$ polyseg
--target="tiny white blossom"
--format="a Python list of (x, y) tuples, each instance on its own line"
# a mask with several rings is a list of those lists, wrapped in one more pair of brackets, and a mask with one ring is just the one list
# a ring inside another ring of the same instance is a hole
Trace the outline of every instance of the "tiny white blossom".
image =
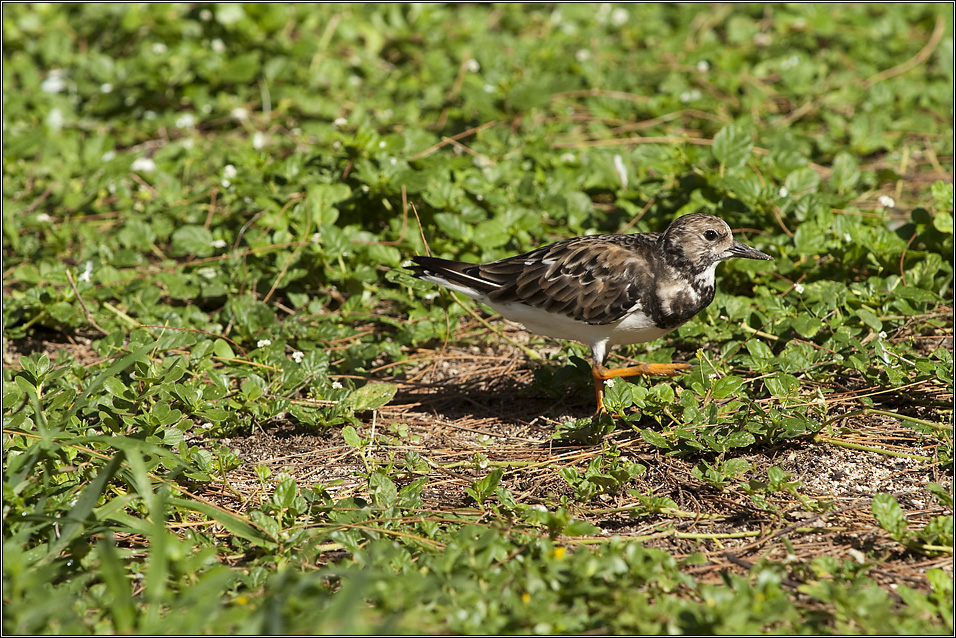
[(225, 240), (221, 239), (216, 239), (211, 242), (211, 246), (214, 248), (219, 249), (224, 248), (227, 246), (227, 242)]
[(101, 157), (101, 161), (105, 163), (111, 161), (115, 159), (116, 155), (115, 151), (111, 150), (104, 153)]
[(613, 163), (623, 189), (627, 189), (628, 183), (627, 169), (622, 158), (618, 153), (613, 156)]
[(334, 127), (339, 128), (347, 125), (348, 123), (347, 119), (343, 117), (338, 117), (333, 121), (333, 125)]
[(491, 84), (487, 83), (483, 85), (483, 90), (487, 93), (494, 93), (495, 91), (495, 87)]
[(200, 276), (208, 280), (212, 280), (218, 278), (219, 273), (215, 267), (208, 266), (197, 269), (196, 273)]
[(52, 219), (50, 215), (44, 212), (45, 213), (40, 213), (36, 216), (36, 220), (41, 223), (48, 223), (52, 221)]
[(560, 156), (560, 161), (567, 163), (573, 162), (576, 160), (576, 156), (572, 153), (568, 152), (564, 153)]
[(64, 72), (58, 68), (50, 71), (48, 75), (41, 84), (41, 91), (48, 93), (61, 93), (66, 87), (66, 83), (64, 79)]
[(333, 389), (341, 389), (343, 388), (342, 384), (338, 381), (333, 381), (332, 386)]
[(267, 339), (263, 339), (258, 341), (257, 342), (257, 348), (262, 348), (271, 345), (271, 340)]
[(103, 83), (100, 87), (100, 92), (104, 94), (107, 94), (112, 93), (113, 89), (113, 85), (110, 83)]
[(154, 111), (150, 110), (146, 110), (143, 114), (143, 118), (146, 120), (155, 120), (157, 117), (157, 113)]
[(248, 110), (242, 107), (237, 107), (232, 110), (230, 114), (233, 119), (241, 121), (248, 119), (249, 115)]
[(182, 129), (193, 128), (195, 125), (195, 117), (190, 113), (184, 113), (177, 118), (175, 124), (177, 128)]
[(85, 265), (84, 270), (79, 276), (79, 282), (90, 282), (93, 268), (93, 264), (92, 261), (87, 261)]
[(778, 196), (782, 198), (788, 197), (789, 193), (789, 192), (787, 188), (783, 186), (778, 190)]
[(167, 52), (167, 46), (163, 43), (159, 42), (152, 45), (152, 52), (155, 54), (161, 54)]
[(208, 9), (204, 9), (200, 11), (199, 16), (202, 21), (207, 22), (211, 20), (213, 16), (212, 12)]
[(471, 58), (464, 65), (466, 70), (470, 72), (478, 72), (480, 69), (480, 65), (476, 59)]
[(585, 62), (591, 58), (591, 54), (589, 50), (585, 49), (580, 49), (575, 53), (575, 57), (578, 62)]
[(381, 148), (385, 148), (386, 146), (386, 142), (383, 140), (379, 142), (378, 147)]
[(298, 351), (294, 351), (291, 356), (295, 363), (299, 364), (300, 363), (301, 363), (305, 356), (304, 352)]
[(221, 181), (221, 183), (224, 188), (228, 188), (232, 185), (232, 181), (237, 175), (237, 170), (233, 164), (229, 164), (223, 167), (223, 178)]
[(769, 34), (761, 32), (756, 34), (753, 39), (754, 44), (760, 47), (768, 46), (772, 42), (772, 38)]
[(548, 511), (546, 506), (539, 504), (535, 504), (530, 507), (530, 509), (531, 509), (542, 512), (546, 512)]
[(218, 38), (214, 38), (211, 43), (211, 47), (214, 52), (221, 53), (225, 51), (226, 47), (223, 41)]
[(253, 134), (252, 142), (254, 149), (259, 150), (265, 147), (267, 140), (265, 134), (260, 131), (258, 131)]
[(706, 60), (702, 60), (697, 63), (696, 68), (698, 72), (702, 73), (706, 73), (710, 68), (710, 63)]
[(612, 25), (617, 26), (622, 26), (628, 22), (629, 18), (629, 14), (627, 10), (622, 8), (618, 8), (613, 11), (610, 16), (610, 21)]
[(843, 236), (843, 240), (848, 243), (852, 242), (852, 238), (850, 234), (848, 233), (844, 233)]
[(312, 243), (319, 243), (321, 240), (321, 234), (318, 232), (314, 232), (311, 238)]
[(435, 291), (431, 291), (426, 293), (423, 295), (424, 300), (429, 301), (431, 301), (435, 299), (438, 295), (439, 294)]
[(57, 131), (63, 128), (65, 121), (62, 110), (58, 108), (53, 108), (48, 114), (45, 121), (47, 126), (53, 131)]
[(801, 284), (800, 283), (796, 283), (795, 285), (794, 283), (794, 289), (796, 293), (801, 295), (805, 292), (805, 287)]
[(794, 54), (782, 61), (780, 65), (782, 69), (788, 69), (796, 67), (800, 63), (800, 58), (798, 55)]
[(885, 208), (891, 208), (895, 207), (895, 201), (892, 197), (885, 195), (881, 195), (878, 199), (878, 203)]
[(133, 161), (131, 166), (131, 170), (137, 172), (151, 172), (156, 170), (156, 165), (153, 159), (146, 157), (140, 157)]
[(702, 93), (698, 89), (694, 89), (690, 91), (686, 91), (682, 92), (679, 98), (682, 103), (687, 103), (698, 100), (702, 97)]
[(615, 382), (615, 378), (605, 379), (605, 386), (609, 388), (614, 386)]

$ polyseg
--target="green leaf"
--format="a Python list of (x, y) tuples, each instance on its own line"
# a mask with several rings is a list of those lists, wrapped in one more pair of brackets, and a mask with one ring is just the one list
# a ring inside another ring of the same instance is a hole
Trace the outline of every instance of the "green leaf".
[(742, 387), (744, 382), (742, 378), (731, 375), (716, 380), (712, 387), (712, 393), (714, 398), (718, 399), (722, 399), (738, 393)]
[(751, 156), (753, 144), (751, 131), (735, 124), (729, 124), (719, 131), (714, 137), (712, 150), (715, 157), (725, 169), (734, 169), (743, 166)]
[(360, 449), (363, 447), (364, 443), (353, 426), (347, 424), (342, 430), (342, 434), (346, 444), (355, 449)]
[(671, 446), (665, 438), (659, 433), (648, 428), (646, 428), (641, 430), (641, 435), (644, 440), (658, 448), (670, 449)]
[(173, 234), (171, 239), (172, 245), (172, 252), (174, 256), (186, 256), (207, 257), (213, 255), (215, 251), (213, 244), (214, 238), (211, 232), (203, 226), (186, 225), (177, 229)]
[(882, 528), (889, 532), (892, 537), (898, 541), (902, 541), (907, 530), (907, 521), (902, 509), (893, 495), (885, 493), (879, 493), (874, 496), (872, 503), (872, 511), (877, 521)]
[(354, 410), (358, 411), (363, 410), (377, 409), (382, 407), (388, 403), (394, 396), (397, 390), (397, 386), (385, 383), (369, 383), (353, 392), (348, 398), (351, 403)]

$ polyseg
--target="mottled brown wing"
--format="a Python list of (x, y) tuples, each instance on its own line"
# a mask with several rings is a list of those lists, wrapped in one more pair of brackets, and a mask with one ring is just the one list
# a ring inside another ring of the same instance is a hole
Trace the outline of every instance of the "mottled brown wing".
[(654, 245), (659, 235), (655, 232), (630, 235), (606, 235), (579, 237), (556, 243), (516, 257), (474, 266), (465, 270), (470, 275), (499, 285), (487, 293), (490, 300), (498, 302), (518, 302), (593, 324), (608, 324), (620, 320), (634, 307), (640, 308), (653, 299), (652, 283), (657, 266)]

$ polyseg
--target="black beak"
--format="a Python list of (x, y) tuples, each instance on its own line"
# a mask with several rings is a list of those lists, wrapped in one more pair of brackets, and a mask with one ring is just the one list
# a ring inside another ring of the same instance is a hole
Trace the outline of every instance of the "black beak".
[(731, 256), (735, 257), (762, 260), (768, 260), (773, 261), (772, 257), (762, 252), (735, 240), (734, 243), (728, 251)]

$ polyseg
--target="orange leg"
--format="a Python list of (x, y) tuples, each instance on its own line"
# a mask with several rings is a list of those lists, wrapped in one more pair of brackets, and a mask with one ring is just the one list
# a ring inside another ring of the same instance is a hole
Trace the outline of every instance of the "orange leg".
[(594, 363), (592, 367), (592, 375), (594, 382), (597, 404), (596, 415), (606, 412), (603, 402), (604, 386), (604, 380), (621, 377), (644, 375), (656, 375), (675, 376), (693, 367), (688, 363), (644, 363), (623, 368), (610, 369), (599, 363)]

